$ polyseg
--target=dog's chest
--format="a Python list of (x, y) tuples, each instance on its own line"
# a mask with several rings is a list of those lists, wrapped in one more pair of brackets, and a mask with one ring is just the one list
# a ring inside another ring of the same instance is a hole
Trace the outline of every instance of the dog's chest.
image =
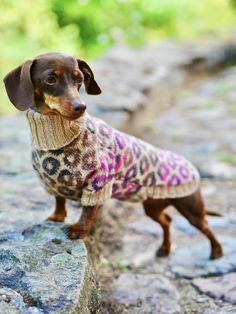
[(78, 168), (79, 162), (81, 156), (80, 151), (68, 151), (68, 149), (63, 148), (56, 150), (46, 152), (41, 150), (36, 149), (32, 151), (32, 160), (33, 168), (35, 169), (43, 183), (45, 188), (50, 194), (63, 196), (74, 200), (78, 200), (81, 196), (81, 190), (84, 185), (83, 177), (81, 173)]

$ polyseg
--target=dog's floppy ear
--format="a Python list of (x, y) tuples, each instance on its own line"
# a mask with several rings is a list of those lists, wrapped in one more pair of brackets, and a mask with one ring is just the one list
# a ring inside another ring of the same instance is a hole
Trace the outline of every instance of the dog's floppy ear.
[(88, 64), (84, 61), (79, 59), (77, 59), (79, 68), (82, 72), (84, 76), (84, 80), (85, 88), (87, 93), (93, 95), (97, 95), (101, 93), (101, 90), (94, 78), (94, 75), (91, 69)]
[(18, 109), (22, 111), (26, 110), (27, 109), (33, 104), (34, 98), (34, 89), (33, 84), (31, 80), (31, 75), (30, 73), (31, 67), (34, 61), (30, 60), (28, 60), (23, 64), (14, 69), (5, 76), (4, 79), (5, 87), (9, 98), (13, 105)]

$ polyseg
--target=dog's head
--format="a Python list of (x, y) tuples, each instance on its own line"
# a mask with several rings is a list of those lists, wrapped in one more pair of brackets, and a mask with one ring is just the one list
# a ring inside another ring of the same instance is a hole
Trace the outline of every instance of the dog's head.
[(59, 114), (69, 120), (76, 119), (82, 115), (86, 109), (86, 105), (81, 99), (79, 94), (80, 86), (84, 83), (87, 94), (97, 95), (101, 93), (101, 89), (96, 82), (92, 71), (88, 64), (84, 61), (70, 56), (57, 53), (49, 53), (38, 56), (33, 60), (28, 61), (14, 69), (5, 76), (4, 81), (7, 93), (10, 100), (16, 108), (23, 111), (29, 108), (33, 108), (37, 111), (43, 114)]

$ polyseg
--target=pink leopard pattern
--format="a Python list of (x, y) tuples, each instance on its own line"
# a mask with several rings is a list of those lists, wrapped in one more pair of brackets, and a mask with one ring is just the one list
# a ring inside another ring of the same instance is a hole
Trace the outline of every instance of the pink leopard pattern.
[(44, 151), (37, 148), (32, 149), (33, 165), (38, 173), (49, 193), (66, 197), (75, 200), (81, 199), (82, 205), (89, 205), (102, 204), (106, 199), (111, 197), (122, 200), (135, 201), (142, 201), (150, 197), (157, 198), (176, 197), (180, 197), (192, 194), (198, 188), (199, 182), (199, 174), (195, 167), (188, 161), (184, 158), (172, 152), (155, 147), (141, 140), (112, 128), (103, 121), (99, 119), (87, 115), (84, 126), (82, 126), (77, 138), (73, 142), (66, 146), (59, 149)]

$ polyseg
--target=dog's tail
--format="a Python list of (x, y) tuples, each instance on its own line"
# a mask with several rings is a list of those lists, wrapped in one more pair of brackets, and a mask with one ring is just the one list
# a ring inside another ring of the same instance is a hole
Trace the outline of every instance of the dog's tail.
[(222, 217), (224, 215), (222, 214), (212, 210), (206, 209), (206, 214), (212, 216)]

